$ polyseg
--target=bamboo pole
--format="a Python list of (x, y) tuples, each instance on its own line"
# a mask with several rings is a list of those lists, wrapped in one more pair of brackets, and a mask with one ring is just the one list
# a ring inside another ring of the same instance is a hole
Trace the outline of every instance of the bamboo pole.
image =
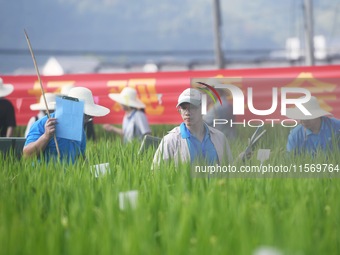
[[(43, 95), (43, 97), (46, 108), (48, 118), (50, 118), (50, 113), (48, 107), (42, 82), (39, 71), (36, 61), (30, 41), (27, 33), (25, 29), (24, 31), (25, 35), (28, 45), (33, 61), (34, 65), (38, 78), (42, 95)], [(56, 134), (54, 132), (54, 141), (56, 146), (58, 157), (59, 160), (60, 158), (60, 153), (58, 143), (56, 138)]]

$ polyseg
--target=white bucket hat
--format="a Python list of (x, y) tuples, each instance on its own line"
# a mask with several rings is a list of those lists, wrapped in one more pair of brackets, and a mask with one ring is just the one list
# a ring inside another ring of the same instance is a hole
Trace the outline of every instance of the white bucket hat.
[(4, 85), (3, 80), (4, 79), (0, 78), (0, 97), (4, 97), (12, 93), (14, 89), (14, 86), (11, 84), (5, 84)]
[(130, 87), (125, 87), (119, 94), (117, 93), (110, 93), (109, 96), (111, 99), (119, 103), (119, 104), (127, 106), (136, 108), (138, 109), (145, 108), (145, 104), (137, 98), (137, 93), (135, 89)]
[(68, 96), (72, 97), (77, 98), (80, 100), (84, 101), (84, 112), (86, 115), (99, 117), (107, 115), (110, 111), (109, 109), (103, 106), (98, 105), (94, 103), (92, 92), (88, 88), (82, 87), (74, 87), (69, 91)]
[[(47, 104), (49, 110), (55, 110), (55, 105), (56, 95), (52, 93), (45, 93), (45, 96)], [(46, 106), (45, 104), (43, 94), (42, 96), (41, 94), (39, 103), (31, 104), (30, 107), (31, 110), (42, 110), (40, 111), (46, 110)]]
[(316, 97), (312, 96), (310, 100), (302, 105), (312, 114), (310, 115), (305, 115), (300, 109), (296, 107), (292, 108), (287, 108), (286, 115), (287, 117), (291, 119), (302, 120), (306, 120), (315, 119), (322, 116), (332, 115), (332, 114), (322, 109), (319, 104)]
[(201, 94), (197, 89), (191, 88), (187, 88), (182, 92), (178, 98), (178, 102), (176, 106), (177, 107), (183, 103), (188, 103), (192, 104), (196, 106), (199, 106), (201, 103), (201, 99), (202, 95)]

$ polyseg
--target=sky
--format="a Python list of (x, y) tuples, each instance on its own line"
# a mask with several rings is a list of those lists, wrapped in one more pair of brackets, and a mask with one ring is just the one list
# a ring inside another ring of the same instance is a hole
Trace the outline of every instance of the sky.
[[(42, 50), (91, 51), (95, 52), (102, 51), (122, 52), (127, 51), (164, 51), (213, 50), (214, 45), (212, 0), (67, 0), (0, 0), (0, 60), (0, 74), (11, 72), (16, 68), (32, 64), (24, 34), (24, 28), (28, 33), (33, 49), (37, 51)], [(302, 6), (303, 0), (287, 0), (283, 1), (267, 0), (258, 0), (254, 1), (244, 0), (220, 0), (222, 23), (221, 31), (222, 37), (222, 49), (227, 50), (258, 49), (280, 49), (285, 47), (285, 40), (289, 37), (300, 37), (303, 41), (303, 21)], [(336, 45), (340, 36), (338, 14), (340, 6), (340, 0), (314, 0), (314, 35), (323, 34), (331, 46)], [(131, 57), (123, 54), (115, 57), (115, 61), (128, 61)], [(37, 54), (37, 59), (40, 63), (45, 61), (48, 56)]]

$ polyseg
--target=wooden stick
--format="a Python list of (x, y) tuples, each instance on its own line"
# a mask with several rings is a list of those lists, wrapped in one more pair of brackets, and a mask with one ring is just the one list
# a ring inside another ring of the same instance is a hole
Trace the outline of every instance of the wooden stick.
[[(50, 118), (50, 113), (48, 107), (42, 82), (39, 71), (36, 61), (30, 41), (27, 33), (25, 29), (24, 31), (25, 35), (28, 45), (33, 61), (34, 65), (38, 78), (42, 94), (46, 108), (48, 118)], [(56, 147), (59, 160), (60, 158), (60, 153), (58, 143), (56, 138), (56, 134), (54, 132), (54, 140)]]

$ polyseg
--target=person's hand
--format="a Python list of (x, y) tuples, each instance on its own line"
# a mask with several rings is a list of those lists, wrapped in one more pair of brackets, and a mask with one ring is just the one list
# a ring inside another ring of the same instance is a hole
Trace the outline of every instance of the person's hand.
[(56, 118), (50, 118), (46, 121), (45, 126), (45, 135), (49, 137), (50, 138), (55, 134), (56, 126), (55, 126), (57, 122)]
[(109, 124), (104, 124), (102, 125), (104, 130), (110, 132), (114, 131), (113, 130), (112, 126)]

